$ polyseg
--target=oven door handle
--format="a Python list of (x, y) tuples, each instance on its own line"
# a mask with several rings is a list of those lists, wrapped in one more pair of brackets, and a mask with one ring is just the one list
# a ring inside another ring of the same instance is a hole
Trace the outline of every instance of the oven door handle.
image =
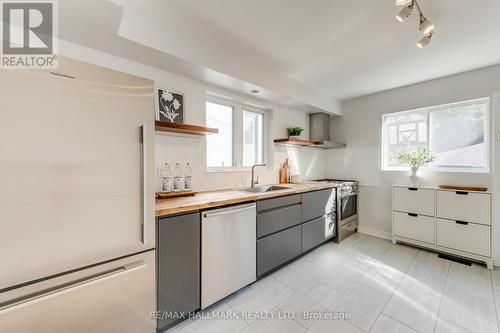
[(360, 193), (358, 192), (351, 192), (353, 193), (344, 194), (340, 195), (341, 200), (343, 198), (359, 195), (358, 194)]

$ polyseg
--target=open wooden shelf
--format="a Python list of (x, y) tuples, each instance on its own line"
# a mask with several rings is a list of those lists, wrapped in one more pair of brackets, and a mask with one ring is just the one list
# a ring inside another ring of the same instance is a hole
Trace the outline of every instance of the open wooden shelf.
[(294, 138), (282, 138), (280, 139), (275, 139), (274, 142), (276, 144), (287, 145), (306, 146), (312, 146), (316, 145), (316, 142), (310, 141)]
[(317, 142), (305, 140), (294, 138), (279, 138), (281, 139), (276, 139), (275, 138), (274, 143), (278, 145), (288, 146), (292, 146), (299, 147), (297, 146), (308, 147), (319, 148), (324, 149), (344, 148), (347, 145), (340, 143), (332, 143), (328, 146), (321, 145), (319, 142)]
[(155, 121), (155, 130), (158, 132), (167, 132), (187, 134), (194, 135), (204, 136), (212, 134), (217, 134), (219, 129), (214, 128), (210, 128), (201, 126), (184, 124), (178, 124), (169, 122), (161, 121)]

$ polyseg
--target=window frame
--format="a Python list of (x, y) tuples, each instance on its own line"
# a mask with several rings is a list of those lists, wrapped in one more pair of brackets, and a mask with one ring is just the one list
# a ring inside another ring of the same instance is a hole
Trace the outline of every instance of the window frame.
[(210, 167), (207, 163), (207, 140), (205, 140), (205, 164), (207, 172), (235, 172), (250, 171), (252, 166), (243, 166), (243, 148), (244, 144), (243, 139), (243, 115), (244, 111), (256, 113), (263, 115), (263, 163), (269, 167), (269, 116), (270, 118), (269, 111), (246, 103), (238, 102), (229, 99), (207, 95), (205, 103), (205, 118), (206, 116), (206, 103), (208, 102), (228, 106), (233, 108), (233, 166), (229, 167)]
[(235, 127), (236, 119), (236, 110), (237, 104), (227, 100), (216, 98), (211, 97), (207, 97), (205, 103), (205, 125), (206, 123), (207, 109), (206, 104), (207, 102), (221, 105), (233, 108), (232, 135), (232, 166), (209, 167), (207, 161), (207, 145), (208, 141), (205, 139), (205, 164), (208, 171), (228, 171), (233, 170), (236, 166), (236, 149), (235, 145), (236, 139)]
[(491, 127), (491, 97), (483, 97), (474, 99), (431, 106), (409, 110), (387, 113), (382, 115), (381, 134), (381, 171), (405, 171), (409, 170), (409, 167), (394, 167), (388, 166), (388, 149), (387, 149), (389, 142), (388, 131), (385, 122), (386, 117), (392, 116), (397, 114), (414, 113), (421, 111), (426, 111), (427, 115), (427, 143), (429, 146), (431, 141), (430, 118), (431, 112), (450, 107), (458, 107), (470, 104), (485, 102), (487, 109), (485, 115), (484, 131), (485, 135), (485, 139), (484, 141), (486, 149), (485, 167), (481, 168), (463, 167), (434, 167), (426, 166), (419, 168), (428, 171), (435, 172), (458, 173), (490, 173), (491, 167), (491, 156), (492, 154), (491, 139), (492, 132)]
[(251, 106), (245, 104), (241, 104), (241, 122), (238, 126), (241, 130), (241, 154), (239, 154), (240, 161), (239, 165), (240, 169), (245, 170), (251, 170), (251, 166), (244, 166), (243, 163), (244, 133), (243, 132), (244, 113), (245, 111), (260, 114), (264, 117), (262, 118), (263, 124), (262, 130), (263, 134), (262, 142), (263, 146), (263, 163), (267, 165), (268, 157), (268, 112), (264, 110)]

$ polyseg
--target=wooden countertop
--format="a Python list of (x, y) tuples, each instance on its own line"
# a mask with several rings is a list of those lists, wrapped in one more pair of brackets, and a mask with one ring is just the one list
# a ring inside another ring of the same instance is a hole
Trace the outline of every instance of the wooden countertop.
[(199, 192), (197, 195), (190, 197), (184, 197), (159, 200), (156, 201), (156, 207), (155, 216), (162, 216), (191, 211), (193, 211), (225, 205), (258, 200), (294, 194), (335, 187), (333, 183), (319, 182), (309, 182), (311, 183), (287, 184), (279, 184), (279, 186), (289, 187), (289, 189), (260, 193), (252, 193), (235, 190), (223, 190)]

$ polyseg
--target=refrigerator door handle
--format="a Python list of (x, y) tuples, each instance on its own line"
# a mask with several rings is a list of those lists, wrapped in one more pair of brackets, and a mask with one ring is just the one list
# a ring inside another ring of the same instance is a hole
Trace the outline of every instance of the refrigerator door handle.
[(64, 294), (107, 280), (112, 279), (127, 273), (146, 267), (146, 263), (143, 261), (139, 261), (108, 270), (86, 277), (69, 282), (20, 297), (8, 301), (0, 304), (0, 315), (44, 301), (60, 295)]
[(146, 245), (146, 229), (147, 213), (146, 215), (147, 207), (147, 203), (146, 188), (145, 188), (147, 181), (147, 176), (146, 172), (147, 166), (147, 158), (146, 154), (147, 150), (146, 139), (146, 126), (141, 124), (140, 129), (140, 134), (141, 156), (141, 168), (140, 166), (141, 172), (140, 199), (141, 201), (141, 242)]

